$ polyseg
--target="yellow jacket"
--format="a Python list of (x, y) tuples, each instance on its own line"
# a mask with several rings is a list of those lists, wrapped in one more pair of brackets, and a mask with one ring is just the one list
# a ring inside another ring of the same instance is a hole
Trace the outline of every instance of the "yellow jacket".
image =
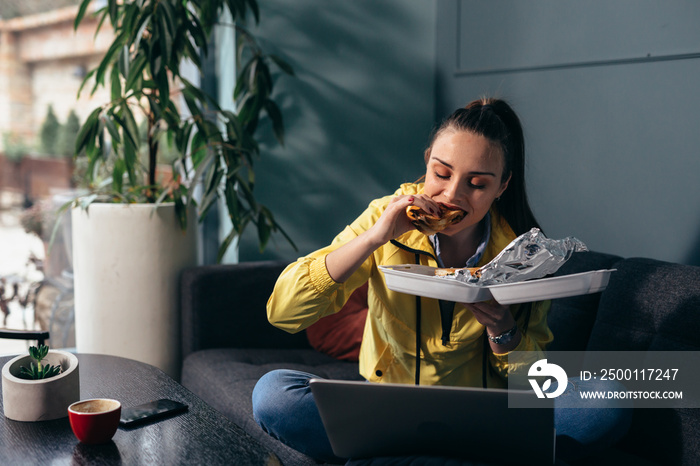
[[(413, 383), (416, 363), (416, 296), (388, 290), (378, 265), (421, 264), (437, 267), (433, 247), (427, 236), (415, 230), (403, 234), (393, 242), (378, 248), (345, 283), (335, 283), (325, 268), (325, 258), (327, 254), (370, 228), (379, 219), (393, 195), (374, 200), (365, 211), (336, 237), (330, 245), (297, 260), (283, 271), (267, 304), (268, 319), (274, 325), (293, 334), (303, 330), (321, 318), (339, 311), (356, 288), (369, 281), (368, 302), (369, 310), (362, 341), (359, 366), (361, 375), (371, 382)], [(465, 307), (458, 303), (455, 307), (449, 341), (443, 345), (441, 320), (438, 300), (421, 297), (421, 350), (420, 383), (459, 386), (482, 386), (483, 358), (486, 347), (489, 367), (486, 378), (488, 387), (505, 387), (508, 367), (508, 354), (493, 354), (485, 340), (485, 329)], [(542, 351), (553, 338), (546, 321), (550, 301), (533, 304), (527, 331), (514, 351)], [(491, 236), (479, 265), (486, 264), (517, 236), (493, 208), (491, 214)], [(395, 195), (422, 193), (423, 184), (403, 184)], [(517, 320), (522, 332), (525, 315)], [(516, 317), (519, 305), (512, 305), (511, 311)]]

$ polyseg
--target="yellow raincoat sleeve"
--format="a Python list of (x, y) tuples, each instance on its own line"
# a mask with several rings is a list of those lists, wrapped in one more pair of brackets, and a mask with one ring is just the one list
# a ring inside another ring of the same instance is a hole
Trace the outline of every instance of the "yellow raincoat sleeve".
[(277, 327), (291, 333), (296, 333), (308, 327), (323, 317), (338, 312), (343, 306), (354, 290), (366, 282), (375, 268), (374, 259), (372, 254), (347, 281), (341, 284), (334, 281), (328, 273), (325, 263), (326, 255), (354, 238), (371, 227), (380, 216), (392, 196), (388, 196), (372, 202), (363, 214), (337, 236), (330, 245), (299, 259), (284, 270), (278, 279), (267, 305), (268, 320)]

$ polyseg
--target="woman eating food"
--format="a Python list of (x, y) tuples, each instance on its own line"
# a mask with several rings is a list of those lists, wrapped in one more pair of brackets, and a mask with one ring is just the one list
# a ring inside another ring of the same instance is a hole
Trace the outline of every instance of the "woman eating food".
[[(291, 333), (301, 331), (323, 317), (338, 312), (356, 289), (369, 281), (368, 312), (359, 359), (360, 374), (369, 382), (506, 388), (509, 352), (514, 351), (543, 352), (553, 337), (547, 323), (548, 301), (506, 306), (493, 301), (474, 303), (454, 303), (395, 292), (388, 289), (378, 265), (418, 264), (441, 268), (473, 268), (486, 264), (519, 235), (539, 226), (526, 197), (524, 138), (519, 118), (505, 100), (480, 98), (457, 110), (437, 127), (424, 154), (426, 171), (423, 182), (402, 184), (394, 194), (372, 201), (364, 212), (346, 228), (328, 246), (303, 257), (287, 267), (278, 280), (267, 306), (269, 322)], [(253, 394), (254, 417), (264, 430), (288, 445), (321, 461), (338, 462), (331, 449), (307, 382), (314, 375), (288, 370), (270, 371), (258, 381)], [(614, 442), (623, 435), (629, 422), (626, 413), (609, 412), (605, 422), (581, 423), (581, 416), (576, 414), (577, 427), (572, 427), (573, 410), (554, 410), (557, 434), (574, 438), (582, 450)]]

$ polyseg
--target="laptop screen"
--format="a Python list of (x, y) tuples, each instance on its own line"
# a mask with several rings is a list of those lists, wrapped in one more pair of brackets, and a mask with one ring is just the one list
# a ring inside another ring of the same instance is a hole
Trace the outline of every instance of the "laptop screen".
[(531, 391), (510, 391), (499, 389), (406, 385), (318, 379), (312, 379), (310, 385), (333, 450), (337, 456), (348, 458), (423, 455), (450, 457), (507, 464), (552, 464), (554, 460), (554, 445), (553, 408), (508, 408), (508, 396), (535, 396)]

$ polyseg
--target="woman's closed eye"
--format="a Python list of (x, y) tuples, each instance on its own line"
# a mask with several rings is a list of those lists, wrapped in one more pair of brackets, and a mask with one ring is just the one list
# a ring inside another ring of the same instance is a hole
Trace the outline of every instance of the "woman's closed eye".
[(487, 180), (481, 177), (473, 177), (468, 180), (468, 184), (471, 188), (478, 189), (482, 189), (486, 188), (487, 184)]
[[(489, 182), (488, 178), (484, 176), (471, 176), (467, 178), (466, 182), (469, 187), (473, 189), (484, 189), (488, 186)], [(449, 173), (443, 173), (438, 171), (434, 171), (434, 175), (439, 179), (445, 180), (449, 180), (453, 174)]]

